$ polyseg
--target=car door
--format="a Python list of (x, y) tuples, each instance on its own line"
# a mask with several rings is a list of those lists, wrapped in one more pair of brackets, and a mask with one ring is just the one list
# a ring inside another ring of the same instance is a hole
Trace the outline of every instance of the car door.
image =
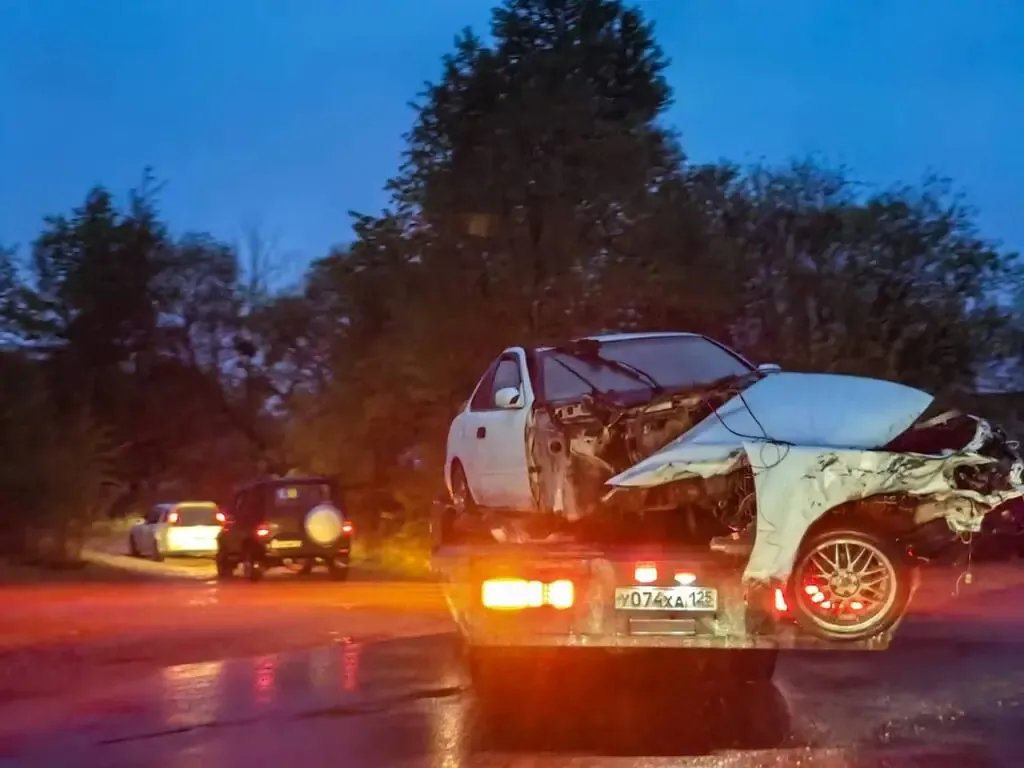
[(498, 359), (494, 359), (480, 378), (463, 410), (455, 417), (449, 429), (446, 465), (450, 491), (451, 468), (456, 460), (462, 465), (472, 496), (478, 504), (486, 505), (483, 499), (487, 495), (484, 486), (484, 479), (482, 459), (482, 445), (477, 436), (479, 425), (479, 413), (486, 408), (491, 392), (495, 370), (498, 364)]
[[(522, 510), (530, 510), (534, 504), (529, 479), (525, 436), (527, 423), (534, 396), (526, 369), (525, 354), (521, 348), (505, 351), (497, 361), (486, 395), (470, 405), (474, 417), (474, 434), (479, 446), (478, 460), (482, 481), (482, 496), (476, 500), (484, 506)], [(499, 404), (496, 399), (498, 392), (512, 386), (519, 391), (519, 398), (512, 404)]]

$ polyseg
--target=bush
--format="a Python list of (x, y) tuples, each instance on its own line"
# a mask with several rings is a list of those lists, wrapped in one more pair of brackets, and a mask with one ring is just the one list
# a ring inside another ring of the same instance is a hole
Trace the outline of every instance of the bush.
[(103, 517), (118, 489), (113, 473), (116, 454), (106, 429), (95, 420), (87, 405), (61, 413), (53, 404), (45, 389), (26, 392), (20, 400), (9, 401), (9, 407), (0, 417), (0, 440), (10, 448), (0, 463), (0, 498), (3, 502), (0, 530), (8, 552), (23, 560), (44, 565), (65, 565), (79, 560), (82, 548), (93, 523)]
[(377, 564), (384, 569), (412, 577), (422, 578), (431, 575), (429, 521), (425, 519), (415, 519), (404, 524), (393, 533), (377, 538), (356, 537), (353, 552), (353, 559)]

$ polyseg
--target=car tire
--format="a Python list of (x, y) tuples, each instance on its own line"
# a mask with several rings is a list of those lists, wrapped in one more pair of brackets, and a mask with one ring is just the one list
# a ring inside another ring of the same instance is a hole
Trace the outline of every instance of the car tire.
[(233, 564), (224, 556), (218, 553), (215, 559), (217, 576), (221, 579), (227, 579), (233, 577), (235, 568)]
[[(789, 584), (794, 619), (803, 630), (816, 637), (832, 641), (858, 641), (873, 637), (891, 628), (904, 614), (913, 590), (914, 574), (912, 566), (893, 542), (868, 530), (845, 525), (826, 527), (810, 533), (800, 545)], [(844, 622), (834, 610), (840, 605), (847, 606), (854, 619)], [(833, 576), (840, 580), (839, 587), (829, 581)], [(866, 582), (885, 586), (882, 591)]]
[(330, 579), (334, 581), (347, 581), (349, 574), (349, 565), (346, 563), (342, 563), (335, 559), (330, 559), (328, 562), (328, 571)]
[(159, 542), (154, 539), (153, 551), (152, 556), (152, 560), (156, 562), (162, 562), (164, 559), (164, 554), (160, 549)]
[(258, 582), (264, 577), (265, 567), (261, 559), (253, 553), (249, 552), (243, 560), (243, 571), (245, 578), (251, 582)]
[(140, 557), (141, 554), (136, 544), (134, 537), (130, 535), (129, 537), (128, 546), (130, 556), (135, 557)]
[(465, 471), (460, 461), (457, 459), (453, 461), (451, 472), (451, 492), (452, 504), (457, 514), (469, 513), (471, 514), (477, 512), (477, 505), (470, 489)]
[(301, 566), (297, 572), (299, 576), (306, 576), (312, 573), (314, 566), (314, 562), (315, 562), (313, 558), (308, 558), (303, 561)]

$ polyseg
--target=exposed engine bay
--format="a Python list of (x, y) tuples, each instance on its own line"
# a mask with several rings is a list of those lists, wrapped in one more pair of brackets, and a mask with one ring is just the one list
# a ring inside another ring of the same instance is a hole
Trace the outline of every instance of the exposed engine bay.
[(752, 373), (689, 391), (651, 394), (641, 403), (623, 403), (595, 392), (574, 403), (535, 406), (528, 425), (526, 450), (531, 466), (531, 488), (537, 512), (533, 520), (502, 526), (501, 538), (535, 541), (553, 537), (583, 540), (595, 524), (610, 517), (663, 515), (709, 547), (748, 558), (744, 580), (758, 583), (787, 578), (807, 529), (824, 516), (852, 512), (869, 521), (872, 528), (902, 540), (954, 544), (980, 531), (983, 517), (1009, 501), (1024, 496), (1024, 466), (1016, 443), (986, 420), (937, 405), (930, 394), (890, 382), (829, 374)]

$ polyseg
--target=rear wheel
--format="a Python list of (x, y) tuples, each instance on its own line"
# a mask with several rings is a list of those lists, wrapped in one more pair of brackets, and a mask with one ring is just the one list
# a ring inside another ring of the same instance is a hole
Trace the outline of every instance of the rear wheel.
[(314, 566), (315, 560), (312, 558), (308, 558), (302, 562), (297, 572), (298, 574), (303, 576), (311, 574)]
[(160, 549), (159, 541), (154, 538), (153, 546), (152, 559), (157, 562), (163, 561), (164, 555)]
[(816, 636), (831, 640), (863, 640), (888, 629), (903, 615), (910, 598), (913, 573), (910, 566), (890, 541), (867, 531), (844, 527), (821, 530), (811, 534), (801, 546), (790, 583), (794, 617), (803, 629)]
[(476, 511), (476, 503), (470, 490), (464, 469), (459, 460), (454, 460), (451, 471), (451, 488), (452, 504), (458, 514), (469, 513)]
[(328, 566), (328, 570), (330, 578), (335, 581), (345, 581), (348, 579), (349, 571), (348, 563), (343, 560), (332, 558), (327, 560)]
[(216, 557), (216, 570), (218, 578), (225, 579), (233, 576), (235, 568), (233, 563), (231, 563), (225, 555), (218, 553)]
[(246, 555), (243, 561), (243, 571), (245, 578), (252, 582), (256, 582), (262, 579), (265, 570), (265, 566), (261, 558), (250, 550)]

